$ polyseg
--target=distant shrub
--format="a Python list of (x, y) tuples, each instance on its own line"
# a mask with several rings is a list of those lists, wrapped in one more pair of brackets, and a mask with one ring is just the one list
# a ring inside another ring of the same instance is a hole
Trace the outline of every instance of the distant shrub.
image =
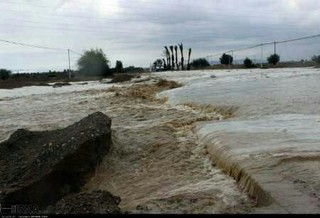
[(117, 60), (116, 62), (115, 71), (118, 73), (122, 73), (124, 69), (123, 70), (123, 65), (121, 61)]
[(267, 59), (268, 63), (270, 64), (277, 65), (275, 64), (279, 63), (280, 59), (280, 56), (277, 54), (272, 54), (274, 55), (270, 55)]
[(55, 72), (51, 72), (47, 74), (49, 78), (57, 77), (57, 76)]
[(0, 79), (2, 80), (6, 80), (10, 77), (11, 73), (11, 71), (9, 70), (4, 69), (0, 69)]
[(220, 58), (220, 63), (224, 65), (228, 65), (232, 64), (233, 60), (233, 57), (230, 55), (228, 55), (224, 53)]
[(130, 66), (125, 68), (124, 67), (124, 72), (127, 73), (140, 73), (145, 71), (143, 68), (139, 67)]
[(316, 56), (315, 54), (312, 58), (312, 61), (318, 63), (316, 64), (320, 64), (320, 55)]
[(243, 63), (244, 63), (245, 67), (248, 68), (253, 68), (254, 66), (254, 65), (251, 59), (247, 58), (246, 58)]
[(210, 66), (209, 62), (204, 58), (200, 58), (193, 60), (191, 64), (193, 66), (191, 67), (198, 68), (206, 67)]
[(162, 69), (163, 63), (164, 62), (160, 59), (157, 59), (153, 64), (154, 69), (157, 70)]
[(103, 49), (92, 49), (84, 52), (77, 62), (79, 69), (80, 74), (84, 75), (93, 76), (106, 76), (111, 75), (111, 72), (109, 66), (109, 61), (102, 50)]

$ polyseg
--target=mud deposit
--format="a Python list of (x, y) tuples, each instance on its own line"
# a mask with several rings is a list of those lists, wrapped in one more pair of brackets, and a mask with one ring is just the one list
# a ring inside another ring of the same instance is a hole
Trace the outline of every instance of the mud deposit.
[[(223, 118), (220, 113), (212, 105), (212, 110), (185, 105), (171, 106), (165, 103), (166, 98), (158, 100), (152, 97), (153, 93), (171, 88), (171, 85), (156, 86), (158, 78), (151, 78), (142, 86), (125, 83), (112, 87), (108, 85), (103, 85), (88, 84), (86, 90), (73, 90), (73, 86), (65, 87), (65, 91), (56, 93), (48, 92), (19, 96), (12, 97), (8, 96), (1, 99), (1, 121), (0, 140), (4, 140), (15, 130), (19, 128), (26, 128), (30, 130), (49, 130), (65, 127), (96, 111), (100, 111), (112, 118), (112, 128), (113, 148), (96, 170), (95, 175), (82, 191), (89, 191), (98, 190), (107, 191), (121, 198), (120, 209), (132, 213), (249, 213), (253, 211), (255, 203), (247, 194), (241, 191), (234, 180), (212, 165), (206, 150), (202, 145), (198, 144), (196, 136), (193, 132), (194, 124), (199, 121), (218, 120)], [(139, 95), (150, 91), (150, 95)], [(143, 93), (143, 87), (149, 87)], [(133, 90), (141, 90), (137, 92)]]

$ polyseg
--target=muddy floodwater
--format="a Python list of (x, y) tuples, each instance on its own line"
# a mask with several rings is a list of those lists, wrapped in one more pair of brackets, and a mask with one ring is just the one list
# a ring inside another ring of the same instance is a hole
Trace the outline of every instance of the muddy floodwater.
[(199, 141), (206, 145), (208, 151), (214, 159), (215, 163), (229, 175), (236, 179), (241, 187), (245, 188), (251, 196), (255, 196), (260, 206), (260, 212), (268, 208), (273, 212), (290, 213), (320, 213), (320, 90), (319, 86), (320, 78), (320, 70), (315, 68), (294, 68), (290, 69), (267, 69), (220, 71), (200, 71), (177, 75), (168, 73), (164, 77), (184, 82), (185, 86), (179, 89), (164, 92), (159, 96), (167, 96), (171, 105), (180, 104), (184, 102), (195, 102), (199, 104), (208, 104), (238, 107), (233, 118), (223, 121), (211, 122), (198, 123), (195, 131)]
[[(88, 190), (107, 190), (121, 198), (120, 208), (131, 213), (247, 213), (251, 211), (255, 204), (254, 200), (238, 187), (234, 179), (226, 175), (218, 168), (212, 166), (209, 155), (197, 141), (192, 129), (198, 120), (222, 119), (221, 114), (211, 111), (202, 111), (183, 105), (173, 106), (166, 104), (164, 100), (159, 101), (121, 95), (121, 91), (125, 92), (134, 84), (126, 83), (114, 85), (89, 82), (87, 86), (76, 83), (69, 86), (59, 88), (45, 87), (27, 87), (10, 90), (0, 90), (0, 119), (1, 123), (0, 140), (6, 140), (16, 129), (23, 128), (31, 130), (50, 130), (65, 127), (96, 111), (101, 111), (112, 118), (112, 129), (113, 149), (105, 158), (92, 178), (84, 188)], [(141, 76), (149, 81), (137, 85), (143, 88), (146, 84), (152, 87), (159, 79), (148, 76)]]
[(294, 68), (288, 69), (219, 70), (205, 71), (164, 72), (141, 76), (147, 80), (137, 85), (155, 84), (160, 77), (182, 83), (182, 87), (166, 90), (157, 94), (158, 101), (123, 94), (134, 85), (129, 82), (120, 83), (115, 85), (89, 81), (87, 85), (75, 83), (69, 86), (59, 88), (31, 86), (9, 90), (0, 90), (0, 141), (7, 139), (16, 129), (23, 128), (31, 130), (50, 130), (65, 127), (96, 111), (100, 111), (111, 117), (114, 143), (112, 151), (108, 154), (84, 189), (92, 190), (97, 189), (107, 190), (121, 198), (120, 209), (134, 213), (320, 213), (320, 93), (320, 70), (312, 68)]

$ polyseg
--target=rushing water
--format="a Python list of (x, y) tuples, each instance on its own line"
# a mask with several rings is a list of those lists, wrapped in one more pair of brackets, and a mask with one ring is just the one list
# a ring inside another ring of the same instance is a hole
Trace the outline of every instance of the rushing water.
[[(254, 203), (245, 193), (239, 190), (234, 180), (222, 173), (220, 169), (212, 166), (201, 145), (197, 144), (194, 134), (182, 124), (181, 128), (176, 129), (169, 127), (168, 123), (176, 123), (194, 120), (199, 116), (191, 109), (183, 106), (173, 107), (167, 104), (162, 104), (154, 102), (142, 103), (133, 99), (120, 100), (111, 92), (106, 90), (112, 85), (96, 82), (90, 82), (86, 85), (76, 84), (60, 88), (44, 87), (27, 87), (10, 90), (0, 90), (0, 122), (1, 126), (0, 133), (0, 141), (5, 139), (18, 128), (25, 128), (31, 130), (48, 130), (65, 127), (96, 111), (101, 111), (111, 117), (112, 125), (114, 149), (104, 160), (97, 169), (96, 174), (89, 183), (87, 188), (108, 190), (122, 199), (120, 206), (125, 210), (135, 211), (137, 204), (148, 209), (142, 212), (155, 213), (234, 213), (246, 211), (250, 211)], [(136, 213), (141, 213), (138, 209)], [(123, 84), (119, 86), (127, 86)]]
[[(320, 91), (319, 87), (320, 81), (320, 69), (304, 68), (303, 69), (295, 68), (293, 69), (267, 69), (263, 70), (259, 69), (253, 70), (211, 71), (198, 71), (188, 72), (183, 75), (180, 73), (176, 75), (173, 73), (165, 76), (188, 84), (180, 89), (168, 91), (169, 95), (169, 102), (173, 104), (178, 104), (182, 102), (195, 102), (205, 104), (207, 103), (216, 105), (239, 106), (240, 108), (237, 114), (238, 118), (254, 118), (268, 115), (298, 113), (303, 114), (319, 114), (320, 108)], [(211, 79), (212, 74), (217, 77)]]
[[(30, 130), (52, 130), (52, 129), (65, 127), (75, 122), (88, 115), (90, 111), (94, 112), (98, 107), (104, 107), (93, 100), (101, 95), (106, 95), (106, 93), (100, 91), (109, 88), (111, 85), (98, 82), (88, 82), (87, 86), (80, 83), (74, 83), (70, 86), (66, 86), (58, 88), (54, 88), (49, 86), (32, 86), (19, 88), (8, 90), (4, 89), (0, 89), (0, 141), (5, 139), (16, 130), (20, 128), (26, 128)], [(94, 95), (93, 93), (97, 91)]]
[[(274, 69), (197, 71), (178, 73), (164, 73), (164, 77), (185, 83), (184, 87), (174, 90), (167, 91), (161, 94), (169, 97), (169, 102), (174, 105), (189, 102), (195, 102), (201, 104), (210, 104), (218, 106), (235, 106), (239, 108), (235, 113), (235, 117), (226, 121), (207, 122), (197, 125), (196, 130), (200, 141), (206, 144), (211, 155), (217, 159), (221, 167), (230, 172), (232, 176), (241, 180), (244, 176), (243, 185), (253, 195), (264, 195), (267, 191), (280, 206), (277, 210), (282, 212), (309, 213), (319, 213), (320, 209), (320, 97), (320, 70), (315, 68), (294, 68), (292, 69)], [(265, 193), (255, 191), (262, 187)], [(264, 198), (260, 204), (268, 204)]]
[[(294, 147), (297, 149), (313, 149), (316, 151), (320, 150), (320, 90), (319, 86), (320, 82), (320, 70), (311, 68), (295, 68), (293, 69), (239, 70), (235, 70), (230, 72), (222, 71), (209, 71), (184, 73), (183, 77), (173, 74), (167, 76), (179, 81), (187, 82), (187, 85), (181, 88), (161, 93), (161, 95), (168, 95), (170, 104), (178, 104), (188, 102), (196, 102), (202, 104), (207, 104), (231, 106), (235, 106), (239, 107), (235, 117), (229, 121), (225, 122), (204, 124), (211, 130), (215, 132), (233, 132), (256, 135), (267, 133), (269, 134), (270, 141), (275, 140), (279, 143), (266, 143), (257, 142), (257, 147), (251, 145), (252, 149), (264, 150), (266, 145), (274, 144), (277, 148), (288, 146)], [(278, 134), (284, 135), (286, 139), (280, 140)], [(251, 137), (253, 141), (259, 137)], [(212, 74), (217, 77), (211, 78)]]
[[(198, 135), (199, 142), (206, 145), (210, 154), (220, 162), (220, 167), (226, 167), (230, 175), (237, 178), (236, 172), (227, 168), (228, 164), (242, 169), (259, 183), (258, 186), (270, 193), (281, 207), (274, 211), (289, 212), (320, 212), (319, 206), (320, 192), (320, 103), (320, 69), (308, 68), (294, 68), (290, 69), (215, 70), (205, 71), (162, 72), (154, 75), (171, 80), (182, 82), (185, 86), (163, 92), (158, 96), (168, 96), (168, 104), (177, 105), (189, 102), (219, 106), (235, 106), (239, 109), (235, 113), (235, 117), (224, 121), (211, 121), (198, 124), (195, 130)], [(111, 86), (97, 82), (89, 82), (86, 86), (75, 83), (71, 86), (58, 88), (46, 87), (26, 87), (9, 90), (0, 90), (0, 141), (4, 140), (14, 131), (19, 128), (27, 128), (31, 130), (47, 130), (64, 127), (71, 124), (92, 112), (99, 110), (107, 112), (107, 107), (102, 100), (110, 94), (104, 91)], [(256, 191), (251, 191), (250, 187), (245, 187), (253, 195), (262, 195)]]

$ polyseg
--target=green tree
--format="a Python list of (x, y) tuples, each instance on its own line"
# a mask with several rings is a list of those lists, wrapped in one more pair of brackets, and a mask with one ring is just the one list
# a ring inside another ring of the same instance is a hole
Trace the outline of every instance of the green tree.
[(312, 58), (312, 62), (313, 61), (318, 64), (320, 64), (320, 55), (316, 56), (315, 54)]
[(270, 64), (277, 65), (275, 64), (279, 63), (280, 59), (280, 56), (277, 54), (274, 54), (270, 55), (267, 59), (268, 63)]
[(161, 59), (157, 59), (153, 64), (154, 67), (157, 71), (157, 69), (161, 69), (163, 64), (162, 60)]
[(164, 70), (167, 70), (167, 65), (165, 59), (162, 59), (164, 67)]
[(233, 57), (230, 55), (224, 53), (220, 58), (220, 63), (224, 65), (231, 65), (233, 61)]
[(115, 72), (120, 73), (124, 72), (123, 71), (123, 65), (121, 61), (119, 60), (116, 61)]
[(0, 79), (3, 80), (7, 80), (10, 76), (12, 72), (9, 70), (4, 69), (0, 69)]
[(82, 55), (78, 60), (78, 62), (77, 62), (80, 74), (91, 76), (107, 76), (112, 74), (111, 70), (110, 72), (109, 62), (102, 50), (103, 49), (90, 49), (92, 50), (85, 51)]
[(243, 63), (244, 63), (244, 64), (246, 68), (250, 68), (254, 67), (254, 65), (252, 61), (252, 60), (247, 57), (246, 58)]
[(197, 68), (201, 68), (210, 66), (209, 62), (204, 58), (200, 58), (193, 60), (191, 64), (193, 66), (191, 67)]

